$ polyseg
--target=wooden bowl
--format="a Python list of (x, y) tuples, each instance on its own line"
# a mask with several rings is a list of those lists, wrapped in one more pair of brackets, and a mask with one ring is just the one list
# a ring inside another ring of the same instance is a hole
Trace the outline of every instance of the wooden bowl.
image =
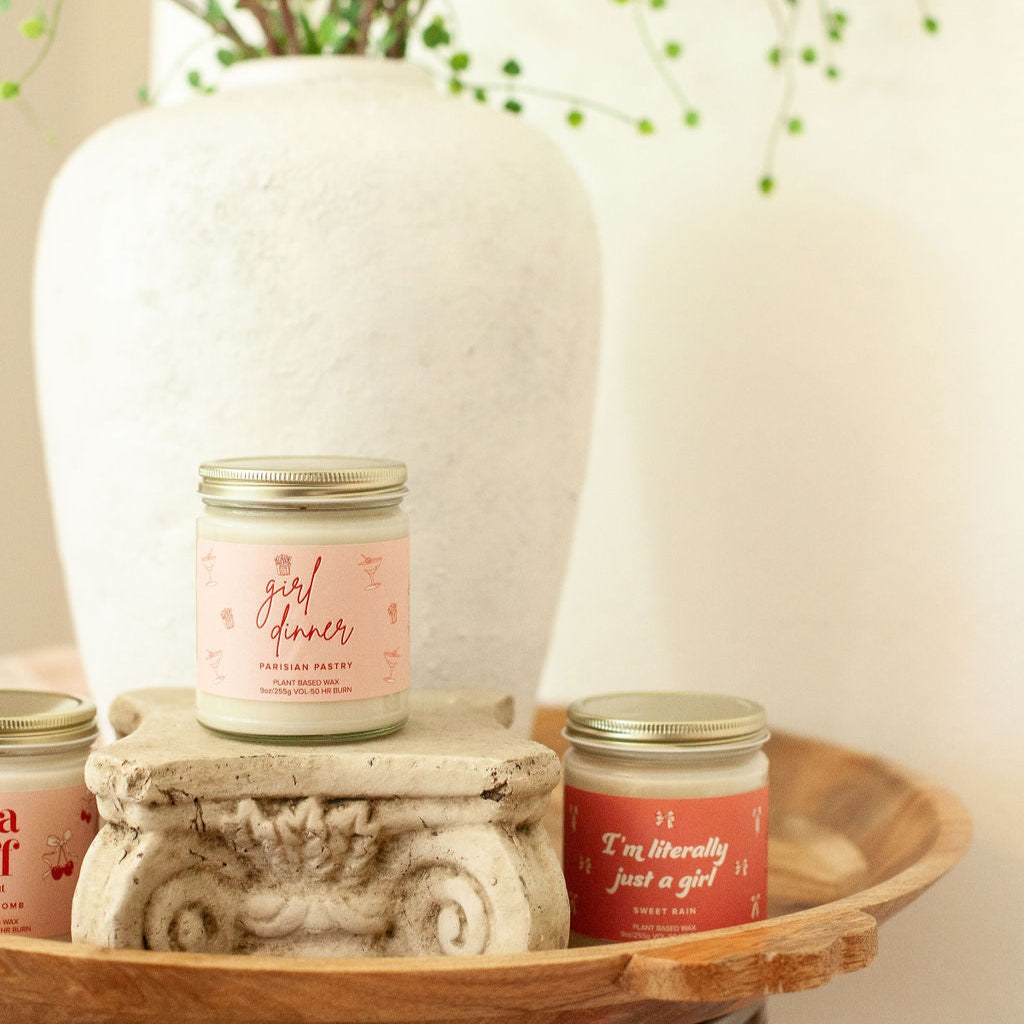
[[(21, 1024), (351, 1024), (490, 1022), (497, 1024), (695, 1024), (756, 1003), (769, 994), (813, 988), (840, 974), (864, 968), (877, 953), (877, 925), (907, 905), (957, 862), (969, 844), (970, 820), (964, 807), (952, 794), (883, 761), (813, 740), (781, 734), (770, 741), (772, 799), (769, 838), (769, 917), (756, 923), (689, 936), (542, 953), (459, 958), (331, 959), (222, 956), (119, 950), (0, 936), (0, 1020)], [(538, 715), (536, 737), (559, 750), (564, 710), (546, 708)], [(553, 833), (561, 831), (558, 799), (549, 820)]]

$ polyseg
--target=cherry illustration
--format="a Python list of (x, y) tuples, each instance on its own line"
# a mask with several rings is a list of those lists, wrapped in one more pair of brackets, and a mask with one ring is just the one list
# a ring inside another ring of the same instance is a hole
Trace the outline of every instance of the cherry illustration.
[(74, 869), (74, 863), (72, 860), (68, 860), (65, 864), (63, 868), (63, 874), (69, 877), (71, 876)]
[(81, 812), (81, 820), (86, 823), (90, 823), (92, 819), (91, 813), (87, 810), (83, 809)]
[(54, 866), (50, 868), (50, 874), (52, 879), (56, 881), (62, 877), (63, 873), (63, 868), (59, 866)]

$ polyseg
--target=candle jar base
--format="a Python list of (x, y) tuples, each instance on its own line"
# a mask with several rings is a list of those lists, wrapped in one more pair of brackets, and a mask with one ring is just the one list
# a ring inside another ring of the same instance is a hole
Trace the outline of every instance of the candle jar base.
[[(341, 706), (341, 713), (336, 720), (332, 713), (334, 705), (321, 705), (318, 709), (317, 732), (312, 732), (308, 717), (292, 723), (283, 717), (271, 721), (259, 716), (247, 717), (245, 705), (251, 702), (257, 712), (265, 712), (265, 706), (254, 702), (231, 700), (228, 713), (220, 712), (218, 700), (200, 692), (196, 694), (196, 717), (204, 727), (222, 735), (259, 742), (306, 744), (329, 744), (362, 741), (388, 735), (402, 728), (408, 719), (409, 693), (405, 691), (386, 697), (348, 702)], [(363, 713), (360, 706), (367, 703), (373, 705)]]

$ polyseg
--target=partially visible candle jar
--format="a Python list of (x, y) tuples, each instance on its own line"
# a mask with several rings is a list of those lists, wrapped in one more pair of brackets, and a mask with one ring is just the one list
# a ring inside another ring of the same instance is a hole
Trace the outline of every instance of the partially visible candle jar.
[(682, 692), (639, 692), (602, 695), (578, 700), (569, 706), (565, 734), (572, 746), (565, 756), (564, 868), (571, 907), (571, 945), (667, 937), (751, 922), (766, 914), (768, 796), (768, 760), (761, 748), (769, 737), (763, 707), (751, 701), (734, 697)]
[(197, 716), (203, 724), (226, 733), (282, 739), (368, 738), (396, 730), (407, 720), (409, 676), (409, 520), (400, 506), (406, 491), (407, 468), (399, 461), (342, 457), (269, 457), (212, 461), (201, 465), (199, 492), (207, 508), (197, 524)]
[(0, 690), (0, 935), (70, 938), (73, 896), (83, 858), (98, 828), (95, 800), (84, 784), (84, 765), (98, 733), (95, 704), (87, 698), (43, 691)]

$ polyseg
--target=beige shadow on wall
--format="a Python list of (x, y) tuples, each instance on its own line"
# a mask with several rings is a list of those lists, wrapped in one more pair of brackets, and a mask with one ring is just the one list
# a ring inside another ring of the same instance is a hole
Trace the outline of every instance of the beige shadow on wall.
[(648, 255), (650, 269), (632, 302), (651, 322), (678, 326), (649, 353), (632, 351), (622, 365), (636, 452), (657, 454), (641, 468), (641, 487), (660, 570), (655, 574), (678, 682), (691, 687), (756, 694), (771, 703), (777, 722), (813, 729), (830, 720), (855, 735), (882, 723), (885, 733), (914, 713), (928, 717), (928, 697), (952, 691), (960, 677), (969, 612), (969, 508), (972, 339), (961, 329), (957, 287), (920, 241), (882, 212), (853, 207), (847, 200), (814, 195), (756, 213), (714, 209), (675, 225)]
[[(0, 475), (5, 493), (0, 509), (4, 585), (0, 589), (0, 653), (71, 640), (71, 629), (50, 515), (32, 373), (30, 321), (32, 262), (38, 223), (49, 182), (69, 152), (88, 135), (118, 115), (137, 108), (136, 91), (148, 79), (149, 3), (65, 3), (56, 41), (39, 73), (24, 86), (25, 100), (0, 104), (0, 438)], [(17, 22), (36, 12), (38, 4), (16, 0), (0, 22), (0, 77), (18, 77), (39, 48), (19, 37)], [(83, 381), (82, 387), (103, 387), (100, 381)]]

